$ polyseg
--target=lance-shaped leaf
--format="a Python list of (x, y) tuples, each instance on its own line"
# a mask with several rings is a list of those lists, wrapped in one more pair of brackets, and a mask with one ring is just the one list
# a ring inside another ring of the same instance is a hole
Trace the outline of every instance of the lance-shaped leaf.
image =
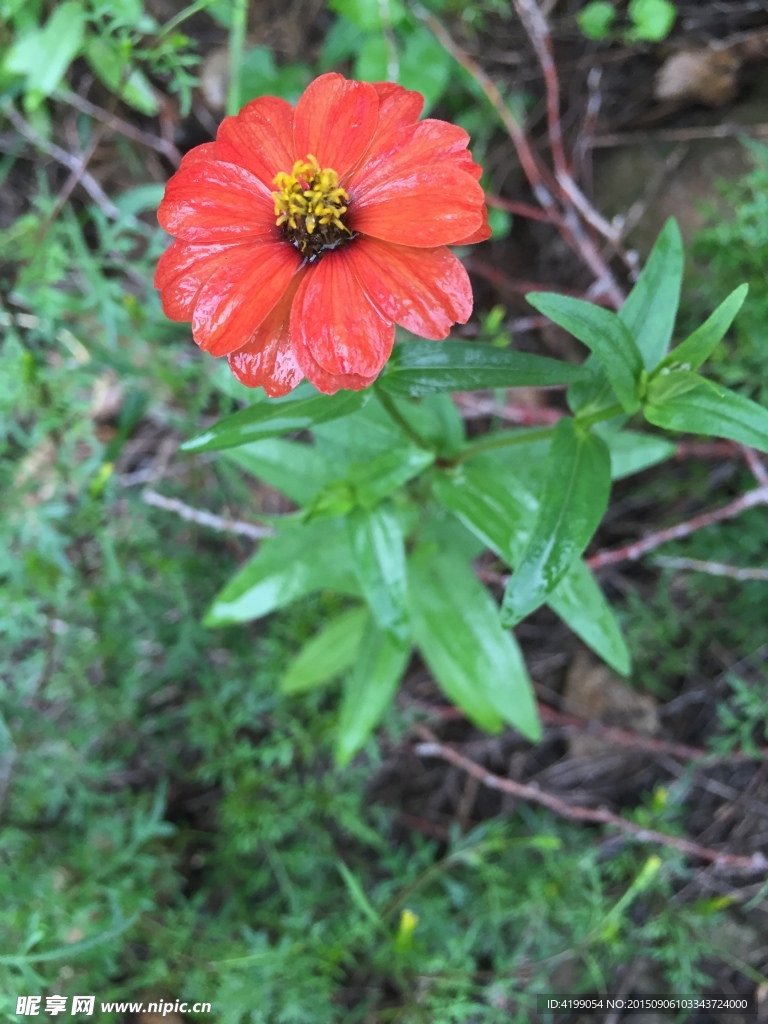
[(566, 296), (547, 293), (529, 293), (526, 297), (530, 304), (581, 341), (594, 353), (604, 370), (625, 412), (631, 413), (639, 409), (638, 385), (643, 366), (641, 355), (630, 331), (616, 314), (587, 302)]
[[(634, 339), (646, 369), (652, 370), (667, 350), (672, 337), (678, 307), (684, 260), (682, 240), (676, 222), (671, 218), (664, 226), (638, 279), (618, 315)], [(574, 412), (596, 412), (611, 402), (611, 387), (607, 375), (594, 356), (590, 356), (583, 368), (591, 374), (583, 381), (577, 381), (568, 389), (568, 407)]]
[(498, 731), (504, 720), (533, 741), (540, 738), (541, 730), (529, 677), (519, 649), (512, 635), (501, 627), (496, 604), (463, 560), (451, 548), (438, 553), (427, 547), (416, 552), (409, 563), (409, 591), (413, 637), (438, 684), (450, 699), (480, 727), (489, 731)]
[(323, 487), (339, 478), (339, 469), (319, 447), (283, 438), (267, 438), (260, 441), (225, 451), (223, 457), (239, 465), (248, 472), (281, 492), (297, 505), (308, 505)]
[(204, 620), (205, 626), (220, 626), (259, 618), (308, 594), (327, 588), (343, 593), (358, 594), (351, 550), (345, 526), (340, 520), (323, 520), (285, 527), (276, 537), (263, 541), (258, 551), (219, 593)]
[(343, 673), (355, 664), (365, 629), (371, 620), (367, 608), (356, 607), (343, 612), (334, 618), (310, 639), (290, 662), (279, 682), (279, 689), (286, 694), (303, 692), (326, 684)]
[[(504, 475), (491, 454), (452, 473), (436, 474), (433, 484), (433, 491), (440, 502), (448, 508), (492, 550), (512, 568), (518, 563), (529, 538), (540, 503), (516, 480), (502, 482)], [(581, 560), (576, 560), (547, 599), (547, 603), (579, 637), (619, 673), (627, 675), (630, 665), (629, 654), (617, 621), (597, 582)]]
[(696, 370), (710, 357), (727, 332), (742, 306), (748, 291), (748, 285), (744, 284), (737, 288), (724, 300), (704, 323), (668, 354), (660, 364), (659, 369), (677, 366), (689, 370)]
[(607, 428), (605, 424), (597, 424), (593, 429), (605, 442), (609, 450), (611, 465), (611, 474), (612, 480), (622, 479), (665, 461), (673, 455), (677, 446), (666, 438), (631, 430), (615, 430)]
[(411, 650), (410, 645), (381, 631), (369, 623), (358, 652), (355, 666), (345, 681), (334, 752), (337, 763), (342, 766), (348, 763), (354, 755), (364, 744), (385, 713), (393, 698), (408, 661)]
[(185, 442), (181, 447), (185, 451), (205, 451), (231, 448), (267, 437), (273, 437), (311, 428), (316, 424), (346, 416), (360, 408), (366, 400), (368, 392), (364, 391), (340, 391), (333, 395), (319, 395), (297, 400), (284, 399), (257, 403), (219, 421), (203, 433)]
[(444, 342), (417, 342), (402, 343), (396, 347), (384, 372), (377, 382), (377, 386), (395, 394), (425, 395), (436, 392), (457, 392), (498, 387), (547, 386), (570, 383), (582, 375), (580, 368), (560, 361), (480, 343), (448, 341)]
[(372, 508), (422, 472), (434, 461), (435, 453), (412, 446), (407, 448), (386, 452), (364, 463), (353, 463), (349, 468), (347, 478), (357, 502), (364, 507)]
[(544, 602), (584, 550), (600, 522), (607, 506), (610, 487), (610, 457), (606, 446), (598, 436), (584, 431), (568, 416), (560, 421), (556, 429), (548, 457), (540, 508), (525, 550), (505, 593), (502, 608), (502, 621), (507, 625), (514, 625)]
[(386, 506), (380, 505), (372, 509), (355, 509), (349, 516), (347, 521), (355, 571), (363, 594), (380, 629), (399, 639), (404, 639), (408, 633), (407, 578), (404, 538), (397, 516)]
[(669, 430), (726, 438), (768, 453), (768, 410), (749, 399), (729, 389), (716, 386), (703, 379), (698, 386), (676, 396), (667, 403), (644, 406), (644, 413), (649, 422)]
[(683, 243), (677, 223), (672, 217), (665, 224), (657, 239), (642, 271), (618, 315), (632, 335), (642, 356), (645, 368), (650, 371), (655, 367), (666, 352), (672, 339), (679, 301), (684, 265)]
[(586, 644), (619, 674), (627, 676), (631, 668), (630, 653), (616, 617), (596, 579), (586, 564), (580, 558), (571, 567), (557, 586), (548, 597), (547, 604), (568, 626)]

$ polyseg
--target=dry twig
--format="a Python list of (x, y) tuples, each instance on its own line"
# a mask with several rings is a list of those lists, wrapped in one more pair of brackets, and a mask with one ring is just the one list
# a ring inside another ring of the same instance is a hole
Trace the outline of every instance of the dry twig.
[(486, 787), (544, 807), (559, 816), (569, 820), (611, 826), (641, 842), (652, 843), (676, 850), (684, 855), (707, 861), (718, 866), (745, 872), (764, 872), (768, 866), (768, 860), (761, 852), (750, 856), (742, 856), (702, 846), (694, 841), (643, 827), (605, 809), (573, 805), (535, 785), (517, 782), (488, 771), (485, 767), (466, 757), (453, 747), (439, 742), (432, 732), (421, 725), (416, 725), (415, 729), (426, 741), (415, 746), (417, 756), (439, 758), (477, 778)]
[(242, 521), (232, 520), (204, 510), (197, 509), (184, 503), (177, 499), (166, 497), (151, 489), (145, 489), (142, 493), (142, 499), (149, 505), (174, 513), (186, 521), (210, 528), (218, 532), (230, 533), (247, 537), (253, 540), (260, 540), (266, 537), (274, 535), (274, 530), (268, 526), (262, 526)]
[(748, 509), (762, 505), (768, 505), (768, 485), (750, 490), (722, 508), (703, 513), (677, 525), (664, 530), (655, 531), (639, 541), (614, 549), (599, 552), (587, 560), (587, 565), (594, 570), (629, 560), (636, 560), (665, 543), (686, 537), (698, 530), (735, 517)]
[(654, 560), (656, 564), (662, 567), (699, 572), (710, 575), (730, 578), (740, 582), (749, 581), (768, 581), (768, 569), (760, 568), (746, 568), (733, 566), (722, 563), (685, 557), (657, 556)]
[(2, 108), (18, 132), (37, 149), (69, 169), (71, 174), (64, 188), (67, 196), (79, 182), (109, 219), (117, 219), (121, 216), (119, 209), (106, 194), (93, 176), (86, 169), (88, 154), (78, 157), (74, 156), (54, 143), (46, 141), (18, 112), (11, 103), (7, 103)]

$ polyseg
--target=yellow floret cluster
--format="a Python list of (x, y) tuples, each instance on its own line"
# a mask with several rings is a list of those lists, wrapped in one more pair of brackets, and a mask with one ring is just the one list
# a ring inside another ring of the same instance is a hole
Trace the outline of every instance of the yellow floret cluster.
[(272, 193), (275, 203), (276, 222), (278, 226), (286, 225), (290, 230), (298, 232), (306, 231), (309, 236), (319, 227), (332, 226), (348, 234), (348, 230), (341, 219), (346, 211), (349, 197), (345, 189), (339, 187), (337, 173), (331, 168), (321, 169), (315, 156), (308, 155), (306, 159), (296, 161), (291, 173), (279, 172), (273, 180), (278, 189)]

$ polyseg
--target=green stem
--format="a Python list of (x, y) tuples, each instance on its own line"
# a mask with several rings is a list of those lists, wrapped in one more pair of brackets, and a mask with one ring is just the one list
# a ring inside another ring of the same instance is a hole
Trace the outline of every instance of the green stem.
[(433, 447), (427, 443), (402, 414), (389, 394), (382, 389), (377, 388), (376, 392), (381, 403), (390, 417), (414, 442), (418, 446), (426, 450), (431, 451)]
[(230, 76), (227, 99), (227, 115), (233, 115), (239, 112), (240, 106), (240, 82), (247, 24), (247, 16), (248, 0), (235, 0), (229, 39), (229, 68)]
[(455, 456), (452, 462), (457, 464), (484, 452), (495, 449), (523, 444), (552, 436), (555, 428), (554, 426), (527, 430), (523, 429), (492, 434), (473, 442)]
[[(530, 429), (521, 429), (491, 434), (471, 443), (454, 457), (452, 463), (457, 464), (484, 452), (500, 448), (518, 445), (550, 437), (554, 434), (555, 426)], [(588, 428), (597, 423), (611, 419), (623, 412), (622, 405), (615, 404), (589, 416), (582, 417), (576, 416), (576, 422), (582, 427)]]
[(578, 424), (583, 427), (589, 428), (594, 424), (611, 419), (618, 415), (622, 414), (624, 410), (620, 404), (617, 403), (589, 416), (582, 417), (577, 415), (576, 419)]

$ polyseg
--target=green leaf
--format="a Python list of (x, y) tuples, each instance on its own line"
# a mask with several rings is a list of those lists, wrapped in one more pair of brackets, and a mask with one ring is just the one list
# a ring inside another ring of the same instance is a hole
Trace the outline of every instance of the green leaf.
[(665, 224), (655, 243), (643, 270), (618, 315), (634, 338), (647, 370), (654, 369), (667, 350), (672, 339), (679, 301), (684, 264), (684, 255), (682, 238), (676, 221), (671, 217)]
[(584, 562), (577, 560), (549, 596), (547, 602), (552, 609), (568, 626), (581, 639), (618, 673), (625, 676), (629, 674), (631, 666), (630, 654), (616, 617), (596, 579)]
[(715, 390), (719, 390), (718, 386), (690, 370), (670, 370), (666, 368), (652, 378), (649, 382), (645, 399), (646, 405), (657, 406), (666, 405), (677, 397), (697, 388), (705, 385)]
[(500, 626), (497, 605), (463, 560), (451, 549), (435, 554), (426, 548), (416, 552), (409, 564), (409, 591), (414, 639), (437, 682), (449, 698), (483, 729), (497, 732), (504, 720), (533, 742), (540, 738), (541, 732), (531, 685), (523, 659), (512, 635)]
[(358, 28), (367, 31), (381, 32), (385, 23), (396, 24), (401, 21), (405, 13), (400, 0), (329, 0), (330, 9), (347, 19)]
[(26, 75), (27, 105), (32, 110), (39, 106), (42, 100), (52, 95), (61, 82), (71, 62), (77, 57), (83, 43), (86, 15), (82, 5), (74, 0), (67, 0), (55, 9), (43, 27), (23, 35), (9, 50), (4, 61), (4, 68), (9, 71)]
[(410, 34), (399, 57), (398, 83), (406, 88), (418, 91), (425, 97), (425, 113), (439, 100), (445, 91), (449, 81), (452, 65), (452, 58), (426, 27), (417, 25)]
[(497, 444), (492, 450), (488, 450), (483, 443), (490, 438), (482, 435), (466, 444), (464, 461), (470, 460), (472, 464), (487, 464), (495, 473), (513, 478), (517, 487), (522, 484), (532, 495), (537, 496), (541, 488), (542, 478), (541, 470), (550, 448), (553, 430), (549, 428), (535, 427), (493, 431), (493, 439)]
[(354, 68), (355, 79), (372, 82), (386, 80), (389, 57), (389, 46), (382, 34), (368, 36), (365, 40), (356, 57)]
[[(357, 462), (368, 461), (396, 449), (407, 449), (413, 445), (412, 441), (384, 409), (376, 392), (373, 388), (364, 393), (369, 397), (364, 405), (350, 416), (313, 426), (312, 432), (318, 446), (327, 458), (345, 465)], [(340, 466), (338, 476), (346, 475), (346, 469)]]
[(181, 450), (198, 452), (231, 448), (260, 439), (312, 428), (316, 424), (346, 416), (360, 408), (367, 399), (367, 391), (340, 391), (333, 395), (319, 395), (297, 400), (287, 400), (283, 399), (257, 403), (221, 420), (206, 431), (181, 445)]
[(645, 406), (644, 413), (649, 422), (664, 429), (725, 438), (755, 448), (763, 452), (768, 452), (768, 410), (749, 399), (728, 389), (717, 387), (702, 379), (700, 385), (677, 396), (667, 403)]
[(678, 367), (688, 370), (696, 370), (710, 357), (729, 329), (744, 302), (749, 288), (748, 284), (743, 284), (732, 292), (717, 308), (706, 321), (687, 338), (672, 350), (660, 364), (656, 371)]
[(616, 11), (613, 5), (607, 0), (591, 0), (577, 15), (577, 22), (582, 32), (589, 38), (595, 40), (602, 40), (607, 37), (616, 16)]
[(417, 342), (400, 343), (395, 349), (384, 374), (378, 380), (378, 386), (394, 394), (426, 395), (433, 392), (456, 392), (498, 387), (502, 388), (522, 386), (546, 386), (568, 383), (582, 376), (580, 368), (563, 362), (480, 343), (466, 342)]
[[(436, 473), (433, 485), (434, 493), (440, 502), (449, 509), (491, 549), (511, 567), (517, 565), (528, 541), (539, 506), (538, 501), (515, 479), (501, 483), (502, 475), (491, 454), (452, 473)], [(629, 669), (629, 654), (616, 619), (601, 590), (588, 568), (580, 561), (576, 561), (547, 598), (547, 603), (585, 643), (617, 671), (625, 675)]]
[(606, 429), (604, 424), (598, 424), (593, 429), (605, 442), (609, 451), (611, 463), (611, 480), (623, 479), (664, 461), (673, 455), (677, 446), (665, 438), (630, 430), (618, 430)]
[(120, 99), (140, 112), (150, 116), (156, 115), (159, 111), (159, 104), (155, 91), (146, 75), (138, 68), (128, 70), (130, 59), (120, 44), (105, 37), (94, 37), (87, 39), (85, 55), (88, 63), (95, 74), (109, 90), (118, 95)]
[(344, 524), (339, 520), (325, 520), (288, 526), (277, 536), (263, 541), (258, 551), (218, 594), (204, 620), (206, 626), (219, 626), (257, 619), (310, 593), (325, 589), (357, 595), (358, 591), (351, 552)]
[(596, 435), (584, 432), (570, 417), (562, 419), (556, 429), (545, 468), (545, 479), (540, 508), (525, 550), (515, 573), (507, 586), (502, 606), (502, 621), (507, 625), (514, 625), (541, 605), (548, 597), (586, 547), (600, 522), (607, 506), (610, 488), (610, 458), (604, 442)]
[(354, 669), (345, 682), (334, 753), (338, 764), (344, 767), (364, 744), (385, 713), (393, 698), (410, 656), (410, 646), (377, 629), (371, 623), (363, 638)]
[(355, 607), (335, 617), (308, 641), (290, 663), (279, 682), (280, 691), (287, 694), (303, 692), (324, 685), (345, 672), (356, 663), (364, 632), (370, 621), (368, 609), (361, 607)]
[[(647, 370), (652, 370), (666, 352), (672, 337), (678, 307), (684, 262), (683, 242), (675, 219), (669, 219), (661, 231), (641, 273), (618, 315), (633, 337)], [(568, 393), (569, 408), (574, 412), (596, 412), (611, 403), (611, 386), (604, 370), (593, 355), (583, 364), (590, 377), (571, 386)]]
[(669, 0), (631, 0), (629, 7), (629, 14), (634, 24), (634, 29), (627, 35), (631, 39), (636, 39), (648, 42), (660, 42), (668, 36), (673, 26), (677, 16), (677, 6)]
[(422, 472), (434, 461), (435, 455), (431, 452), (414, 446), (407, 449), (385, 453), (366, 463), (354, 463), (350, 465), (347, 479), (357, 502), (364, 507), (372, 508)]
[(490, 466), (474, 463), (461, 466), (457, 471), (435, 473), (432, 486), (435, 497), (492, 550), (513, 567), (523, 552), (539, 503), (523, 488), (518, 488), (514, 480), (502, 483), (500, 476)]
[(282, 438), (266, 438), (266, 439), (225, 451), (223, 457), (239, 465), (247, 472), (285, 494), (291, 501), (300, 506), (307, 506), (323, 488), (338, 478), (338, 467), (325, 455), (320, 447)]
[(416, 401), (409, 399), (391, 399), (402, 416), (422, 439), (442, 458), (450, 459), (460, 451), (465, 442), (466, 433), (464, 422), (449, 394), (443, 392), (425, 395)]
[(357, 509), (348, 516), (348, 527), (356, 574), (363, 594), (380, 629), (397, 639), (404, 641), (408, 634), (407, 575), (404, 538), (399, 521), (392, 511), (382, 505), (370, 510)]
[(611, 383), (619, 401), (626, 412), (631, 413), (639, 409), (638, 385), (643, 365), (640, 353), (630, 332), (619, 317), (610, 311), (586, 302), (566, 296), (547, 293), (529, 293), (526, 297), (530, 304), (581, 341), (595, 354)]

